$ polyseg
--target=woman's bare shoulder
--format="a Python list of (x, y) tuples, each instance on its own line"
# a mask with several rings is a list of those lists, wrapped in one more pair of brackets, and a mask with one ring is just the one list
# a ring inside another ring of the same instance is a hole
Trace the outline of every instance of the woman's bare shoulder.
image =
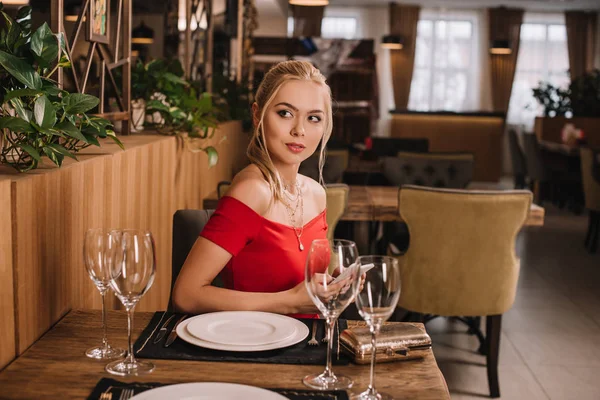
[(305, 185), (307, 191), (312, 196), (314, 200), (317, 204), (320, 210), (324, 210), (326, 207), (326, 193), (325, 188), (312, 178), (302, 175), (301, 175)]
[(252, 209), (260, 215), (264, 215), (268, 209), (270, 203), (271, 195), (270, 188), (257, 166), (251, 164), (238, 173), (235, 177), (227, 193), (227, 195), (240, 201)]

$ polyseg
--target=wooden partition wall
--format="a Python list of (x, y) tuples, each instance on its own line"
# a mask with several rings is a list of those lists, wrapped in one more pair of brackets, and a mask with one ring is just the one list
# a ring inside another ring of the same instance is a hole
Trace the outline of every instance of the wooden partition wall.
[[(122, 151), (115, 144), (106, 142), (101, 148), (86, 149), (77, 162), (65, 162), (62, 168), (45, 167), (24, 175), (0, 166), (0, 227), (2, 234), (0, 241), (0, 348), (2, 352), (0, 368), (23, 351), (72, 308), (101, 308), (101, 298), (88, 276), (82, 261), (83, 235), (91, 227), (120, 228), (146, 228), (152, 231), (156, 243), (157, 273), (153, 286), (135, 310), (158, 310), (166, 308), (169, 296), (171, 273), (172, 216), (178, 208), (201, 208), (203, 198), (216, 189), (217, 181), (230, 179), (244, 159), (247, 140), (239, 122), (223, 123), (213, 141), (219, 152), (219, 164), (209, 170), (205, 152), (193, 153), (183, 148), (179, 138), (156, 135), (135, 135), (122, 138), (127, 150)], [(111, 295), (112, 307), (118, 307), (116, 299)], [(228, 139), (219, 143), (224, 135)]]
[(473, 180), (496, 182), (501, 178), (502, 174), (504, 115), (500, 114), (487, 114), (480, 113), (474, 114), (462, 113), (392, 112), (391, 136), (401, 138), (425, 138), (429, 140), (429, 152), (468, 152), (473, 153), (475, 160)]

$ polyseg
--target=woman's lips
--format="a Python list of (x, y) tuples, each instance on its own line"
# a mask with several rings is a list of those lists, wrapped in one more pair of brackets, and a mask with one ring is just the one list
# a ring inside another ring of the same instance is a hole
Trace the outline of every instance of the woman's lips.
[(293, 153), (298, 153), (302, 152), (305, 148), (303, 145), (295, 143), (287, 143), (286, 145), (290, 151), (295, 152)]

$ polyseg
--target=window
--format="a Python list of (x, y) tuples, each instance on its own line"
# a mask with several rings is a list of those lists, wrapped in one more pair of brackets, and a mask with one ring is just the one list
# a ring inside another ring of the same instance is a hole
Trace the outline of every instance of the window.
[(412, 110), (425, 111), (439, 110), (460, 111), (476, 108), (472, 94), (475, 83), (474, 78), (473, 65), (478, 63), (475, 58), (476, 48), (474, 37), (474, 21), (466, 20), (434, 19), (422, 19), (418, 22), (416, 43), (415, 62), (408, 107)]
[[(323, 17), (321, 24), (321, 37), (328, 39), (354, 39), (356, 36), (358, 25), (356, 17)], [(293, 17), (288, 17), (288, 36), (293, 36), (294, 25), (294, 21)]]
[(540, 81), (545, 81), (564, 88), (568, 87), (570, 80), (568, 73), (569, 64), (567, 47), (566, 28), (564, 23), (532, 22), (522, 24), (520, 36), (520, 46), (507, 119), (509, 124), (524, 125), (527, 130), (533, 129), (535, 117), (540, 114), (541, 108), (533, 96), (532, 89), (538, 86)]

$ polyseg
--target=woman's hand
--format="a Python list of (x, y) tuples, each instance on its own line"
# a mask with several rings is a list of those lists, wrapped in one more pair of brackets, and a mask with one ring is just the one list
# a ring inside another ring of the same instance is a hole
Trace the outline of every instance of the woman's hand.
[(293, 288), (288, 291), (290, 298), (290, 306), (291, 310), (290, 313), (297, 314), (316, 314), (319, 312), (317, 308), (310, 297), (307, 291), (306, 286), (304, 280), (297, 285)]

